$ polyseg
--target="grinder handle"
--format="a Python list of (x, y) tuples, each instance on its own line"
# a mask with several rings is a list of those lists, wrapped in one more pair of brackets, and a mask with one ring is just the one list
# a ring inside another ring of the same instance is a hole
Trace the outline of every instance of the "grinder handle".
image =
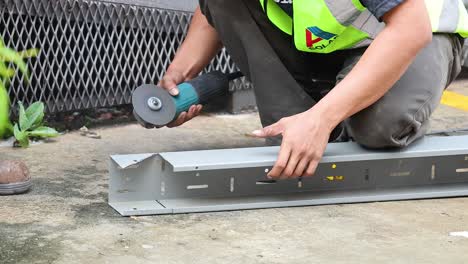
[(209, 73), (204, 74), (187, 82), (189, 84), (194, 88), (198, 95), (198, 100), (200, 104), (205, 104), (211, 101), (213, 98), (226, 96), (229, 92), (229, 79), (228, 75), (223, 73), (219, 71), (214, 71)]

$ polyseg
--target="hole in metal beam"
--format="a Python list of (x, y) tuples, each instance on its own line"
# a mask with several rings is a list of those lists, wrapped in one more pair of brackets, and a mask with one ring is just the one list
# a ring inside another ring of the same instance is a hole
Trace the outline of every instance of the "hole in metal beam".
[(260, 181), (258, 181), (257, 180), (256, 185), (264, 185), (275, 184), (278, 182), (275, 180), (264, 180)]
[(234, 192), (234, 187), (235, 179), (236, 178), (232, 177), (230, 179), (230, 192)]
[(390, 176), (395, 177), (400, 177), (409, 176), (411, 175), (411, 171), (400, 171), (398, 172), (392, 172), (388, 175)]
[(434, 163), (431, 168), (431, 179), (434, 180), (436, 175), (436, 166)]
[(204, 189), (208, 188), (208, 185), (206, 184), (202, 185), (191, 185), (187, 186), (188, 191), (189, 190), (198, 189)]
[(455, 172), (460, 173), (467, 173), (468, 172), (468, 168), (460, 168), (455, 170), (457, 171)]

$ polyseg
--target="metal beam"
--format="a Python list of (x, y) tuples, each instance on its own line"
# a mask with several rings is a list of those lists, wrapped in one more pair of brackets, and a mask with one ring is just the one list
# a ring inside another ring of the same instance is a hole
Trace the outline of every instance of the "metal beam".
[(110, 175), (109, 204), (124, 216), (233, 210), (346, 203), (415, 199), (462, 196), (468, 195), (468, 136), (453, 136), (451, 137), (428, 137), (403, 150), (372, 151), (364, 149), (353, 143), (333, 143), (329, 145), (314, 177), (297, 180), (269, 181), (265, 176), (275, 162), (278, 152), (278, 147), (269, 147), (162, 153), (158, 154), (117, 155), (111, 156)]

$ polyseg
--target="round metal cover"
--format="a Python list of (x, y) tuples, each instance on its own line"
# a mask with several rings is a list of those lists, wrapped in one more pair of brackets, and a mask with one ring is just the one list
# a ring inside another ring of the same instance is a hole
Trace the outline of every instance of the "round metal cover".
[[(174, 120), (176, 113), (176, 108), (175, 103), (171, 95), (167, 91), (162, 88), (155, 85), (147, 84), (139, 87), (133, 92), (132, 97), (132, 103), (134, 110), (135, 114), (143, 121), (158, 127), (167, 125), (169, 123)], [(152, 97), (159, 98), (162, 103), (162, 107), (158, 110), (153, 110), (149, 107), (148, 103), (148, 99)]]

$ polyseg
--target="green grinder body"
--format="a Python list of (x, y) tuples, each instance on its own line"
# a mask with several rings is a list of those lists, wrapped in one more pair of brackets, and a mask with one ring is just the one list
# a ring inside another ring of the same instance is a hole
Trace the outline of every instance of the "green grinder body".
[(177, 96), (172, 96), (164, 89), (155, 85), (147, 84), (139, 87), (132, 93), (132, 101), (135, 116), (142, 125), (146, 127), (162, 127), (175, 120), (182, 112), (187, 111), (193, 105), (209, 103), (213, 98), (227, 96), (229, 89), (229, 80), (227, 75), (219, 71), (215, 71), (198, 77), (182, 84), (178, 85), (179, 93)]

